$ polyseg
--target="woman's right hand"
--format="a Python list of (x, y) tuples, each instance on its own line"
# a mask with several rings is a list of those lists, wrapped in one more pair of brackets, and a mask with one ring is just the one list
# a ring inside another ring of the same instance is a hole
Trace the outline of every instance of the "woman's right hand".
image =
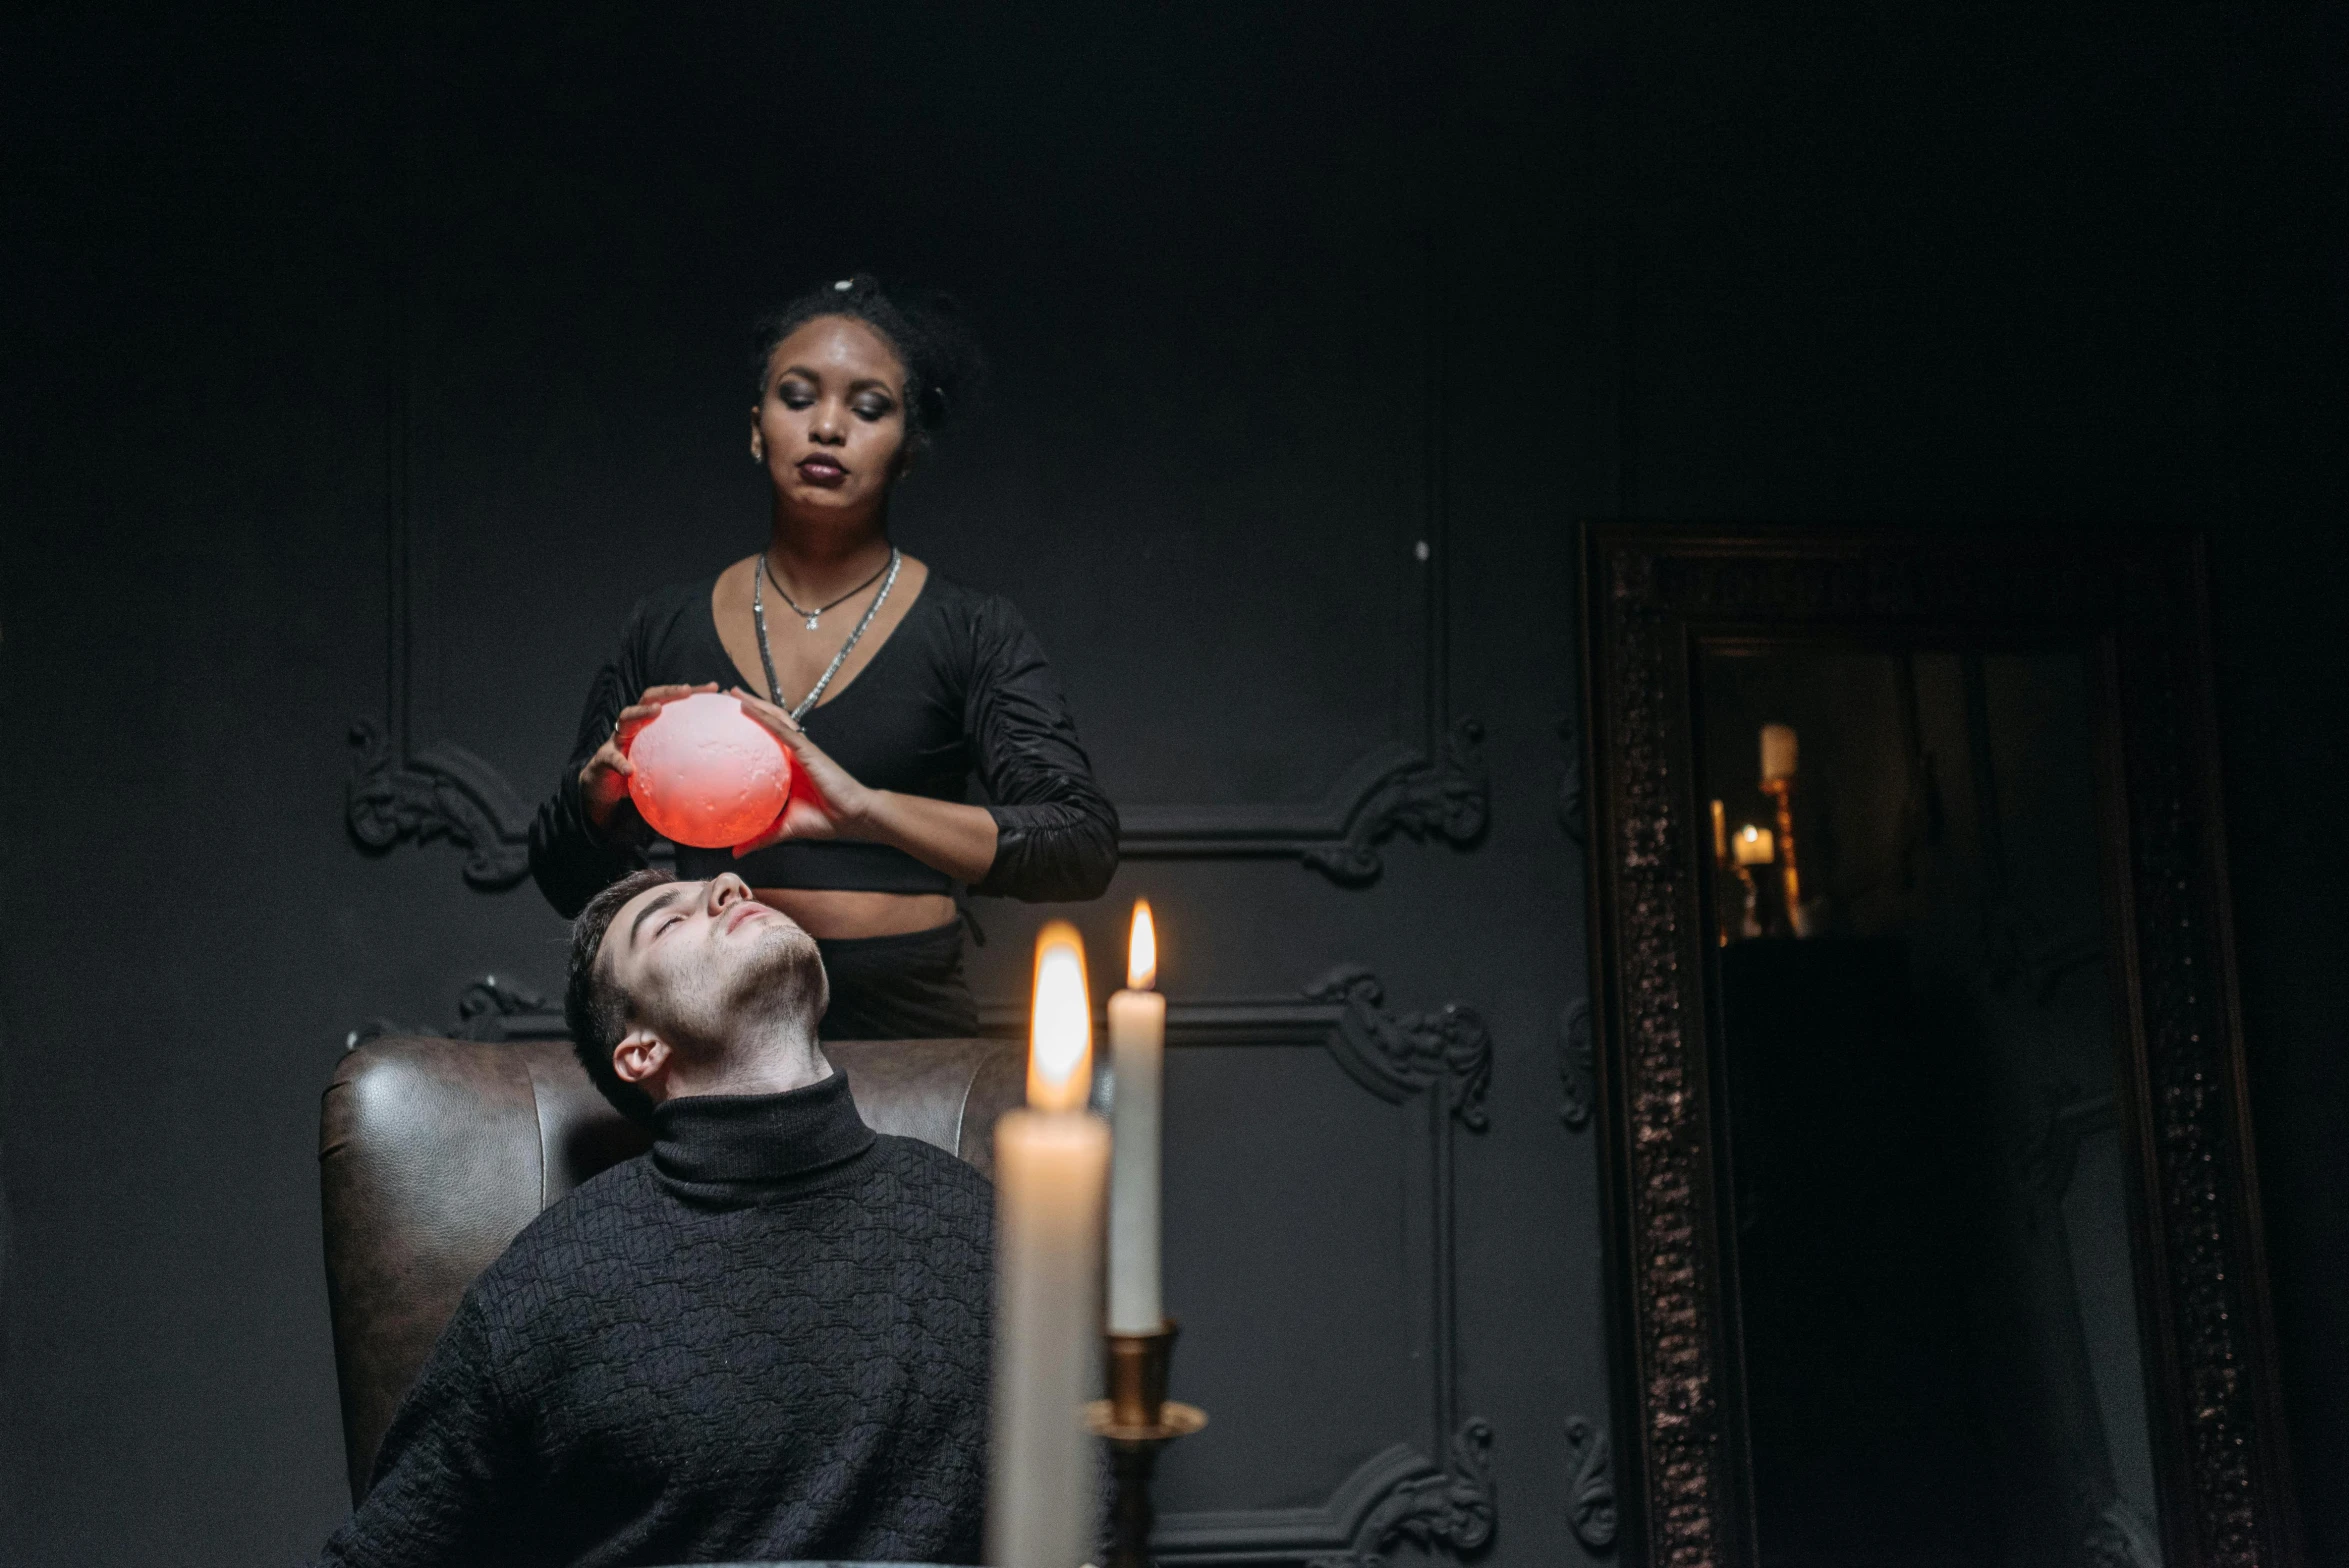
[(698, 685), (667, 684), (647, 688), (635, 703), (619, 713), (613, 732), (588, 760), (579, 776), (582, 805), (593, 826), (607, 830), (620, 806), (628, 799), (627, 779), (634, 770), (626, 752), (636, 733), (657, 716), (662, 706), (685, 697), (717, 690), (715, 682)]

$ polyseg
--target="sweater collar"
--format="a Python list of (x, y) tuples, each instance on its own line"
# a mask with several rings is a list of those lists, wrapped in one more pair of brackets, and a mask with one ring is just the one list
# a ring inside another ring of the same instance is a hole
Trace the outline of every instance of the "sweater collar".
[(817, 1173), (859, 1156), (873, 1145), (876, 1135), (861, 1119), (844, 1073), (835, 1068), (825, 1080), (780, 1094), (684, 1096), (664, 1102), (654, 1110), (652, 1162), (662, 1176), (692, 1187), (782, 1184)]

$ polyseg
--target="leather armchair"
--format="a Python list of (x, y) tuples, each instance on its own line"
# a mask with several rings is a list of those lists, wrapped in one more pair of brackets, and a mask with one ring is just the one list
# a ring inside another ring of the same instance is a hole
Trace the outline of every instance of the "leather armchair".
[[(472, 1281), (541, 1210), (591, 1176), (647, 1148), (646, 1134), (608, 1107), (562, 1041), (480, 1042), (397, 1035), (368, 1042), (344, 1056), (323, 1096), (320, 1154), (325, 1256), (353, 1502), (362, 1497), (392, 1414)], [(861, 1114), (877, 1130), (930, 1141), (992, 1176), (994, 1123), (1025, 1094), (1025, 1054), (1016, 1042), (977, 1040), (827, 1042), (823, 1050), (847, 1078)]]

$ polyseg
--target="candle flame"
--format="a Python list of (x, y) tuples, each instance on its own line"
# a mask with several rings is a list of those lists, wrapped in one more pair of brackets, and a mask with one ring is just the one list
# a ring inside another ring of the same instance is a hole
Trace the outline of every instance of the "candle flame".
[(1143, 991), (1154, 989), (1157, 962), (1154, 924), (1150, 908), (1146, 901), (1137, 901), (1134, 907), (1131, 930), (1127, 984), (1129, 989)]
[(1051, 921), (1039, 932), (1034, 979), (1028, 1095), (1029, 1106), (1040, 1110), (1071, 1111), (1083, 1109), (1090, 1094), (1091, 1020), (1082, 941), (1075, 928), (1064, 921)]

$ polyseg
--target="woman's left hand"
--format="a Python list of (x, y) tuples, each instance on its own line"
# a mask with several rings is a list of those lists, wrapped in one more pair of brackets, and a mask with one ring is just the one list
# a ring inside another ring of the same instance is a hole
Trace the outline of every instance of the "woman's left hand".
[(870, 813), (876, 792), (861, 784), (824, 752), (784, 710), (738, 686), (732, 691), (745, 713), (772, 732), (791, 754), (797, 769), (790, 796), (776, 820), (755, 837), (733, 847), (737, 858), (786, 840), (818, 840), (858, 837)]

